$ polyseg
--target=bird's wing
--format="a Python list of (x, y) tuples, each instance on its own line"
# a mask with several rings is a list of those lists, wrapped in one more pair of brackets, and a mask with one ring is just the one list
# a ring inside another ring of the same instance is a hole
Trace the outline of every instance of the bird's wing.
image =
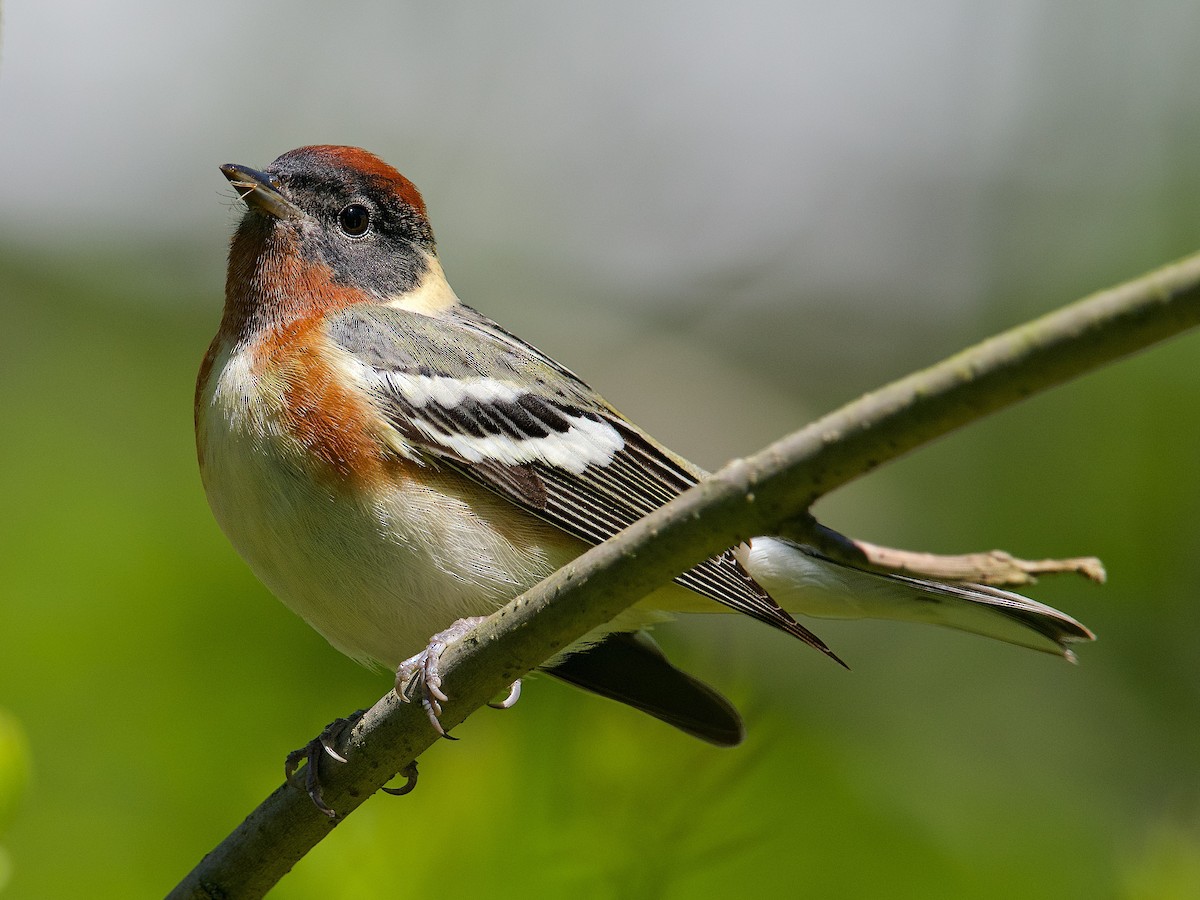
[[(573, 536), (593, 545), (605, 540), (695, 484), (701, 473), (635, 427), (571, 372), (467, 306), (439, 319), (386, 305), (358, 305), (329, 317), (328, 336), (348, 355), (355, 374), (371, 393), (385, 418), (410, 447), (427, 460), (450, 467)], [(778, 605), (728, 552), (707, 560), (675, 579), (679, 584), (791, 634), (832, 656), (825, 644)]]

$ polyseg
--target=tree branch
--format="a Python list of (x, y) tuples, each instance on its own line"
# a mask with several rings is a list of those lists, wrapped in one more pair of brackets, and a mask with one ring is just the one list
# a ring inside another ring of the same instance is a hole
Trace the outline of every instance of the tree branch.
[[(443, 657), (444, 690), (451, 696), (441, 720), (452, 727), (519, 677), (684, 570), (727, 547), (795, 519), (823, 494), (930, 440), (1042, 390), (1200, 324), (1200, 258), (1198, 254), (1020, 326), (848, 404), (747, 459), (733, 461), (704, 482), (580, 558), (504, 607)], [(338, 823), (319, 813), (303, 790), (285, 784), (277, 789), (173, 890), (170, 898), (248, 898), (261, 896)], [(419, 705), (401, 703), (390, 691), (356, 724), (342, 749), (349, 762), (343, 766), (326, 759), (321, 771), (325, 800), (344, 817), (437, 739)]]
[(882, 546), (843, 535), (819, 523), (807, 514), (794, 523), (785, 523), (778, 534), (813, 546), (824, 556), (857, 568), (920, 578), (1001, 586), (1021, 586), (1036, 583), (1038, 575), (1076, 573), (1098, 584), (1106, 580), (1105, 568), (1096, 557), (1030, 560), (1020, 559), (1003, 550), (951, 555), (916, 552)]

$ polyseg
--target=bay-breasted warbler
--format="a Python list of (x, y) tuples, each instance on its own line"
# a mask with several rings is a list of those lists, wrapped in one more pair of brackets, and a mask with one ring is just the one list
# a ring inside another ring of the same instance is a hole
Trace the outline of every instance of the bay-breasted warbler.
[[(232, 240), (223, 318), (199, 374), (195, 403), (198, 455), (207, 498), (222, 529), (265, 585), (340, 650), (357, 660), (398, 669), (456, 620), (487, 615), (574, 558), (695, 484), (704, 474), (627, 420), (573, 373), (459, 300), (443, 275), (422, 196), (403, 175), (363, 149), (315, 145), (286, 153), (261, 172), (238, 164), (221, 167), (248, 208)], [(545, 666), (550, 674), (629, 704), (710, 742), (732, 746), (744, 737), (740, 715), (720, 693), (671, 665), (641, 629), (679, 612), (737, 610), (773, 626), (832, 656), (830, 649), (792, 615), (905, 619), (941, 624), (1069, 657), (1068, 643), (1093, 637), (1071, 617), (1016, 594), (977, 585), (949, 584), (858, 570), (781, 538), (761, 537), (706, 560)]]

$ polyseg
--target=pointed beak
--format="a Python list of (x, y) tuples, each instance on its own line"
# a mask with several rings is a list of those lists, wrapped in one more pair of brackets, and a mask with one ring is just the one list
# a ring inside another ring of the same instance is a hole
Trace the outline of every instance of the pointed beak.
[(303, 216), (302, 211), (282, 194), (278, 179), (264, 172), (236, 164), (225, 164), (220, 167), (221, 171), (238, 192), (240, 199), (246, 202), (248, 206), (256, 208), (278, 219), (297, 219)]

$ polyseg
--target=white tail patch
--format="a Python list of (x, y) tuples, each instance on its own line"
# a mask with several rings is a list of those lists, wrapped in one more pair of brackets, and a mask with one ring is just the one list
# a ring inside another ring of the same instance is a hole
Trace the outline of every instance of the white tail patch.
[(803, 549), (786, 541), (758, 536), (739, 552), (739, 559), (750, 573), (789, 613), (826, 618), (870, 618), (936, 624), (1075, 659), (1066, 643), (1093, 639), (1090, 632), (1070, 616), (1021, 595), (986, 586), (948, 583), (864, 571), (806, 553)]

